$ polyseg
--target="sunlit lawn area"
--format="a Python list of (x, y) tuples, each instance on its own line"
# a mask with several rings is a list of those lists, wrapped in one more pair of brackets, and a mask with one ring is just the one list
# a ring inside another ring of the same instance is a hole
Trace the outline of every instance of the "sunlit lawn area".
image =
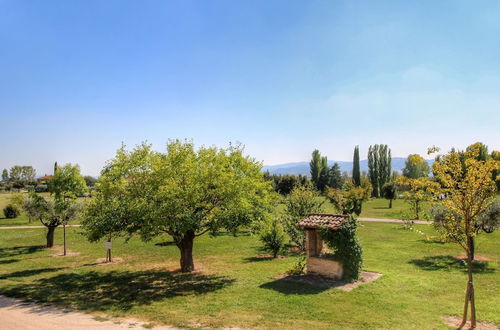
[[(365, 257), (364, 269), (382, 273), (382, 278), (349, 292), (278, 280), (277, 276), (285, 273), (297, 260), (298, 256), (269, 260), (258, 258), (260, 244), (257, 238), (243, 233), (237, 237), (222, 235), (217, 237), (203, 236), (195, 240), (195, 262), (201, 271), (193, 276), (173, 272), (178, 266), (178, 250), (167, 236), (145, 244), (134, 238), (127, 243), (114, 241), (114, 255), (123, 258), (124, 262), (112, 265), (95, 265), (96, 259), (106, 256), (102, 244), (90, 244), (79, 234), (80, 228), (69, 229), (69, 249), (81, 255), (68, 257), (51, 257), (56, 252), (43, 249), (44, 229), (0, 230), (0, 294), (52, 303), (102, 315), (127, 316), (181, 327), (301, 328), (445, 328), (441, 317), (461, 314), (466, 277), (463, 264), (452, 257), (463, 253), (456, 245), (428, 241), (417, 233), (400, 229), (398, 224), (382, 223), (362, 223), (359, 229)], [(495, 233), (481, 236), (478, 240), (478, 254), (491, 259), (476, 266), (476, 296), (479, 320), (500, 323), (500, 277), (498, 273), (500, 234)], [(423, 225), (418, 228), (433, 236), (433, 227)], [(61, 244), (61, 230), (57, 231), (56, 243)]]
[[(385, 199), (381, 198), (371, 198), (371, 199), (363, 203), (362, 212), (359, 217), (376, 218), (399, 219), (403, 218), (404, 212), (410, 215), (414, 215), (411, 211), (408, 203), (402, 199), (393, 200), (392, 207), (393, 208), (389, 208), (389, 201)], [(424, 213), (428, 211), (429, 205), (428, 203), (423, 203), (423, 209)]]

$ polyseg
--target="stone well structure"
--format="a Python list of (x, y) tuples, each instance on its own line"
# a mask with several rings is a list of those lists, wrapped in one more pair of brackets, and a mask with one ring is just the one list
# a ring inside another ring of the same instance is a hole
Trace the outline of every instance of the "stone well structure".
[(322, 275), (333, 279), (340, 280), (343, 274), (343, 268), (341, 263), (333, 259), (326, 254), (324, 243), (321, 239), (319, 233), (320, 229), (325, 229), (334, 231), (339, 229), (343, 223), (348, 219), (348, 215), (322, 214), (310, 214), (308, 217), (300, 221), (297, 225), (305, 230), (306, 236), (306, 241), (307, 263), (306, 269), (308, 274)]

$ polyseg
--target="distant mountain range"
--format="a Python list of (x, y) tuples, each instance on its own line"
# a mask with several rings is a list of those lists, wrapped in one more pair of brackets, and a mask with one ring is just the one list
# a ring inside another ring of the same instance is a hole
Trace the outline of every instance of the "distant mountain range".
[[(305, 175), (309, 176), (310, 174), (309, 162), (295, 162), (293, 163), (287, 163), (275, 165), (266, 165), (263, 167), (263, 171), (268, 171), (272, 174), (284, 174)], [(329, 160), (327, 165), (332, 166), (335, 162), (339, 164), (341, 172), (352, 172), (353, 161), (337, 161)], [(392, 160), (392, 167), (393, 171), (401, 172), (405, 165), (406, 158), (400, 157), (393, 157)], [(360, 163), (361, 171), (368, 171), (368, 160), (361, 160)], [(426, 160), (431, 166), (434, 160)]]

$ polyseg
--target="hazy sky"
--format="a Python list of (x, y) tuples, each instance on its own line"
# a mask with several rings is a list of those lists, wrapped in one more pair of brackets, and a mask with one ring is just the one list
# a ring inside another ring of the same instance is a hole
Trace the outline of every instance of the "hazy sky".
[(254, 0), (204, 1), (108, 1), (0, 0), (0, 168), (16, 165), (34, 165), (39, 174), (50, 173), (54, 161), (80, 163), (83, 173), (96, 175), (122, 142), (130, 146), (146, 139), (160, 150), (169, 138), (192, 138), (198, 144), (226, 146), (230, 140), (243, 142), (248, 153), (267, 164), (308, 160), (313, 149), (318, 148), (332, 160), (351, 160), (354, 146), (359, 143), (363, 159), (369, 144), (388, 143), (394, 156), (405, 156), (411, 153), (424, 154), (427, 147), (433, 145), (463, 148), (474, 141), (483, 141), (493, 149), (500, 149), (500, 1), (300, 1)]

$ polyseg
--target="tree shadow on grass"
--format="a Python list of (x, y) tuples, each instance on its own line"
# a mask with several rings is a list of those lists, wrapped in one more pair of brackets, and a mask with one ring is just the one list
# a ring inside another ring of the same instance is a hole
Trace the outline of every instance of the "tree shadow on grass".
[(313, 285), (289, 280), (285, 277), (260, 285), (260, 288), (269, 289), (283, 293), (288, 295), (291, 294), (306, 295), (313, 294), (317, 294), (329, 289), (328, 287), (319, 285)]
[(0, 280), (8, 279), (11, 278), (26, 277), (41, 274), (41, 273), (54, 272), (64, 269), (66, 268), (64, 267), (60, 267), (56, 268), (49, 268), (31, 269), (20, 271), (14, 272), (7, 274), (2, 275), (0, 276)]
[(20, 246), (4, 248), (0, 248), (0, 258), (9, 257), (26, 254), (29, 254), (34, 253), (41, 250), (45, 248), (45, 246), (39, 245), (33, 245), (31, 246)]
[(173, 241), (166, 241), (168, 242), (163, 242), (155, 243), (155, 246), (163, 246), (161, 247), (170, 246), (176, 246), (176, 243)]
[(19, 261), (19, 259), (7, 259), (3, 260), (0, 260), (0, 265), (5, 264), (9, 264), (14, 263)]
[[(408, 262), (424, 270), (432, 271), (441, 270), (448, 271), (452, 271), (459, 270), (465, 273), (467, 272), (466, 262), (455, 258), (451, 256), (447, 255), (448, 256), (433, 256), (427, 257), (420, 259), (414, 259)], [(473, 273), (495, 273), (495, 268), (489, 266), (488, 262), (473, 261)]]
[(180, 273), (155, 270), (133, 272), (129, 271), (118, 271), (104, 272), (90, 271), (83, 273), (66, 273), (47, 278), (40, 279), (31, 283), (14, 285), (0, 289), (0, 294), (30, 301), (57, 304), (82, 310), (89, 311), (128, 310), (135, 306), (148, 304), (157, 301), (178, 296), (199, 295), (218, 290), (232, 284), (235, 280), (224, 276)]

